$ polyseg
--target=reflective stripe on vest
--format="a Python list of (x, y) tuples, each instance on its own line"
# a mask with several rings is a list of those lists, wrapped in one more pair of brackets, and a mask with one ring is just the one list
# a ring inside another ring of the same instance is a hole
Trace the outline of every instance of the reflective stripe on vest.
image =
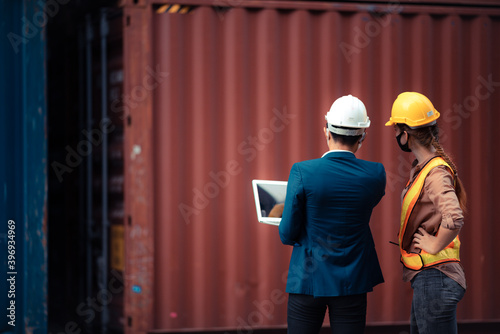
[(401, 261), (408, 269), (419, 270), (447, 262), (460, 262), (459, 255), (460, 242), (458, 236), (444, 249), (436, 254), (432, 255), (422, 250), (420, 253), (410, 253), (403, 250), (402, 245), (403, 238), (409, 218), (415, 205), (420, 197), (426, 177), (433, 168), (439, 166), (444, 165), (454, 174), (450, 166), (440, 157), (434, 157), (424, 166), (415, 179), (405, 195), (403, 200), (400, 223), (399, 239), (399, 243), (401, 254)]

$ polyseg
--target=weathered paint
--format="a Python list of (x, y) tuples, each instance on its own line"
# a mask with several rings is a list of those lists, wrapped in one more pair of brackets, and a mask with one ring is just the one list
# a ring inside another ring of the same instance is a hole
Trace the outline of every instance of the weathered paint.
[(124, 25), (124, 68), (126, 72), (124, 79), (124, 94), (127, 98), (123, 100), (124, 112), (124, 147), (125, 217), (125, 260), (124, 301), (125, 333), (144, 333), (152, 327), (154, 314), (154, 237), (155, 233), (154, 208), (155, 200), (154, 196), (152, 128), (153, 124), (152, 93), (148, 86), (155, 78), (148, 74), (148, 69), (152, 69), (151, 56), (152, 49), (151, 38), (151, 11), (141, 6), (124, 7), (123, 21)]
[[(0, 231), (1, 263), (0, 278), (2, 319), (0, 326), (1, 333), (45, 333), (47, 329), (47, 179), (46, 171), (47, 157), (46, 109), (45, 26), (44, 21), (36, 21), (37, 16), (43, 18), (44, 1), (25, 0), (3, 2), (0, 6), (0, 26), (3, 43), (0, 49), (0, 59), (2, 64), (2, 75), (0, 81), (0, 130), (2, 163), (0, 167), (0, 187), (1, 191), (0, 212)], [(15, 267), (9, 267), (7, 260), (8, 241), (15, 241), (15, 255)], [(15, 301), (15, 326), (9, 325), (11, 310), (6, 309)], [(8, 229), (15, 224), (15, 240), (8, 238)], [(15, 297), (10, 298), (11, 283), (15, 281)], [(8, 284), (7, 278), (14, 278)]]
[[(401, 189), (407, 181), (410, 165), (409, 155), (399, 151), (391, 128), (384, 127), (393, 101), (401, 91), (413, 90), (427, 94), (441, 113), (442, 143), (454, 158), (469, 194), (469, 211), (461, 239), (463, 243), (462, 258), (470, 287), (458, 309), (459, 322), (499, 321), (500, 317), (500, 292), (494, 281), (500, 274), (494, 255), (494, 237), (500, 233), (493, 209), (500, 199), (497, 190), (500, 180), (493, 170), (500, 159), (495, 144), (494, 127), (500, 120), (496, 111), (500, 106), (500, 47), (495, 38), (500, 32), (498, 0), (493, 7), (422, 6), (393, 3), (362, 4), (278, 1), (177, 1), (182, 5), (198, 5), (187, 14), (155, 13), (148, 3), (127, 3), (124, 9), (125, 93), (143, 86), (149, 75), (147, 65), (163, 75), (134, 108), (130, 108), (131, 121), (126, 120), (125, 143), (125, 224), (126, 269), (125, 313), (131, 320), (129, 331), (227, 328), (247, 331), (258, 328), (283, 327), (286, 323), (285, 279), (291, 249), (280, 244), (276, 227), (257, 223), (250, 182), (254, 178), (286, 180), (293, 162), (319, 157), (326, 149), (322, 132), (325, 113), (336, 98), (350, 93), (364, 100), (373, 124), (357, 157), (385, 163), (388, 181), (385, 198), (373, 213), (371, 225), (386, 282), (369, 295), (367, 322), (372, 325), (408, 323), (411, 295), (410, 284), (402, 282), (398, 248), (388, 243), (397, 239)], [(140, 325), (134, 320), (143, 315)]]

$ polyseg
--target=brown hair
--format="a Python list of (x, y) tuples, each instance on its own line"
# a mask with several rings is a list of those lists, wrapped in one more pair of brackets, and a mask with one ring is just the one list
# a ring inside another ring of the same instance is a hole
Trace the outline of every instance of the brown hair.
[(411, 129), (408, 125), (404, 124), (397, 124), (397, 125), (401, 131), (405, 131), (422, 145), (427, 148), (434, 147), (438, 155), (445, 160), (448, 165), (450, 166), (454, 173), (455, 181), (455, 191), (461, 208), (464, 213), (466, 212), (466, 207), (467, 197), (466, 192), (462, 183), (458, 175), (458, 170), (456, 166), (452, 160), (444, 150), (439, 142), (439, 129), (437, 124), (429, 126), (419, 128)]

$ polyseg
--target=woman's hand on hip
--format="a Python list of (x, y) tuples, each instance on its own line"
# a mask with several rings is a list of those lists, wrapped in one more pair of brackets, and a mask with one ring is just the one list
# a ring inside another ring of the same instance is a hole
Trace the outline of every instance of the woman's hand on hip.
[(416, 248), (418, 248), (430, 254), (436, 254), (442, 250), (452, 242), (454, 238), (458, 235), (460, 229), (452, 230), (440, 227), (436, 236), (430, 234), (422, 227), (420, 227), (414, 235), (413, 242)]

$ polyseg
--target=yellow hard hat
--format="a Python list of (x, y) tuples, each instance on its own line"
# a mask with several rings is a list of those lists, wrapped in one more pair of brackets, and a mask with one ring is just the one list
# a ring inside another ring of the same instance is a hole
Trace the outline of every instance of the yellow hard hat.
[(433, 123), (439, 118), (440, 114), (434, 107), (430, 100), (425, 96), (416, 92), (404, 92), (399, 95), (393, 104), (390, 120), (384, 125), (389, 126), (399, 123), (405, 124), (412, 128), (435, 124)]

